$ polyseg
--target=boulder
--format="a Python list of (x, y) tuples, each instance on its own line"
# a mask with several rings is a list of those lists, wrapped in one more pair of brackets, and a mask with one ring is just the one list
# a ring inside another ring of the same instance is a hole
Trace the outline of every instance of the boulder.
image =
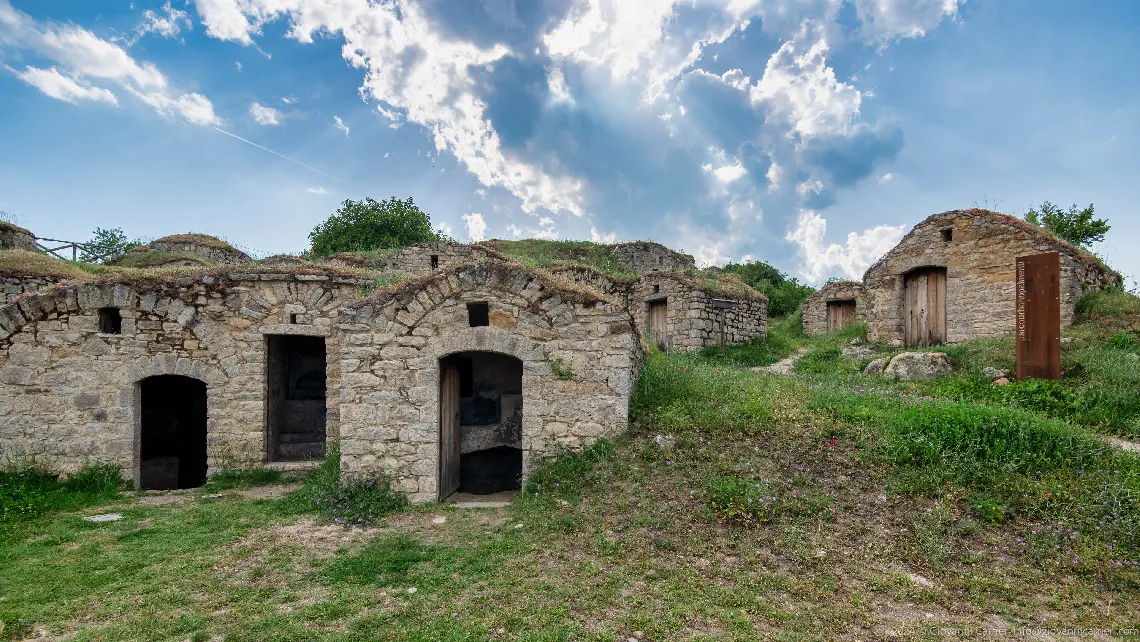
[(874, 360), (869, 363), (864, 372), (866, 374), (882, 374), (884, 371), (889, 361), (889, 358), (880, 358)]
[(1008, 377), (1009, 371), (1007, 370), (988, 366), (982, 369), (983, 375), (991, 379), (996, 379)]
[(1009, 385), (1010, 383), (1009, 379), (1005, 377), (997, 378), (993, 383), (993, 385), (998, 387), (1005, 386)]
[(906, 352), (894, 356), (883, 372), (904, 381), (920, 381), (948, 374), (953, 370), (946, 355), (940, 352)]
[(871, 356), (874, 352), (873, 350), (865, 346), (859, 345), (852, 345), (843, 349), (842, 353), (844, 357), (856, 360), (861, 360)]

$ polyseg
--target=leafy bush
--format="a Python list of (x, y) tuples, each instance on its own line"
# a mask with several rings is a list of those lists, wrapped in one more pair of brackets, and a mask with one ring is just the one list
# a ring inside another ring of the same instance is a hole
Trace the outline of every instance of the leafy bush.
[(708, 505), (721, 519), (747, 524), (767, 523), (777, 518), (781, 510), (781, 498), (767, 479), (757, 481), (731, 476), (716, 476), (707, 481)]
[(1131, 352), (1140, 352), (1140, 337), (1134, 332), (1122, 332), (1113, 333), (1107, 340), (1107, 344), (1115, 348)]
[(137, 240), (129, 240), (120, 228), (106, 229), (96, 227), (93, 233), (92, 239), (80, 248), (79, 260), (85, 263), (105, 264), (113, 262), (127, 254), (133, 248), (142, 244)]
[(783, 317), (795, 313), (805, 299), (816, 291), (808, 286), (800, 284), (795, 278), (790, 278), (773, 266), (761, 261), (738, 264), (731, 263), (724, 266), (724, 270), (738, 274), (746, 283), (769, 298), (768, 311), (770, 317)]
[(350, 252), (403, 247), (425, 242), (439, 241), (443, 238), (432, 228), (429, 215), (418, 208), (411, 198), (401, 201), (393, 197), (379, 202), (369, 197), (361, 201), (346, 200), (330, 218), (316, 227), (309, 235), (314, 256), (325, 256), (339, 252)]
[(54, 512), (77, 509), (114, 500), (127, 486), (123, 481), (118, 467), (98, 463), (86, 465), (74, 474), (63, 476), (37, 468), (27, 468), (11, 471), (0, 471), (0, 523), (23, 521)]

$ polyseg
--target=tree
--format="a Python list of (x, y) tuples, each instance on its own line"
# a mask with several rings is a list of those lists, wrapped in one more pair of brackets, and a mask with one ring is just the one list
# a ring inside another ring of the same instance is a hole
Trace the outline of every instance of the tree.
[(79, 260), (88, 263), (109, 263), (123, 256), (132, 249), (140, 245), (139, 241), (128, 240), (121, 228), (109, 229), (104, 229), (96, 227), (93, 233), (93, 238), (80, 248)]
[(440, 235), (433, 230), (429, 216), (415, 205), (412, 198), (402, 201), (393, 197), (387, 200), (378, 202), (370, 197), (360, 201), (346, 200), (336, 212), (323, 223), (315, 227), (309, 235), (312, 253), (318, 257), (340, 252), (398, 248), (420, 243), (442, 240)]
[(814, 292), (813, 288), (801, 284), (794, 278), (790, 278), (773, 266), (761, 261), (739, 264), (726, 264), (724, 270), (736, 273), (748, 284), (768, 297), (768, 314), (773, 317), (781, 317), (794, 313), (803, 301)]
[(1074, 203), (1067, 211), (1047, 201), (1041, 205), (1041, 212), (1031, 209), (1026, 216), (1026, 221), (1043, 227), (1057, 236), (1077, 246), (1089, 247), (1093, 243), (1103, 241), (1106, 234), (1111, 228), (1106, 219), (1093, 219), (1094, 209), (1093, 203), (1081, 211)]

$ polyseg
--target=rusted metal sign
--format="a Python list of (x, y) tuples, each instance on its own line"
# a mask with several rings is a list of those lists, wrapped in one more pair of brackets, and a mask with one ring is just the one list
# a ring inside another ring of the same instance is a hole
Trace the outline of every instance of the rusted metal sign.
[(1061, 379), (1060, 346), (1060, 257), (1058, 252), (1016, 257), (1016, 380), (1021, 381), (1028, 378), (1047, 379)]

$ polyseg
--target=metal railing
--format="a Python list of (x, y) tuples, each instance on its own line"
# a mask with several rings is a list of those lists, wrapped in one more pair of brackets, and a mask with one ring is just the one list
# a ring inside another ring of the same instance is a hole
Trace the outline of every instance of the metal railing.
[[(37, 248), (62, 260), (69, 260), (65, 256), (58, 253), (70, 249), (71, 255), (70, 261), (78, 261), (78, 253), (80, 249), (84, 249), (91, 246), (92, 244), (39, 237), (34, 237)], [(43, 241), (53, 243), (62, 243), (63, 245), (54, 248), (50, 248), (40, 242)]]

